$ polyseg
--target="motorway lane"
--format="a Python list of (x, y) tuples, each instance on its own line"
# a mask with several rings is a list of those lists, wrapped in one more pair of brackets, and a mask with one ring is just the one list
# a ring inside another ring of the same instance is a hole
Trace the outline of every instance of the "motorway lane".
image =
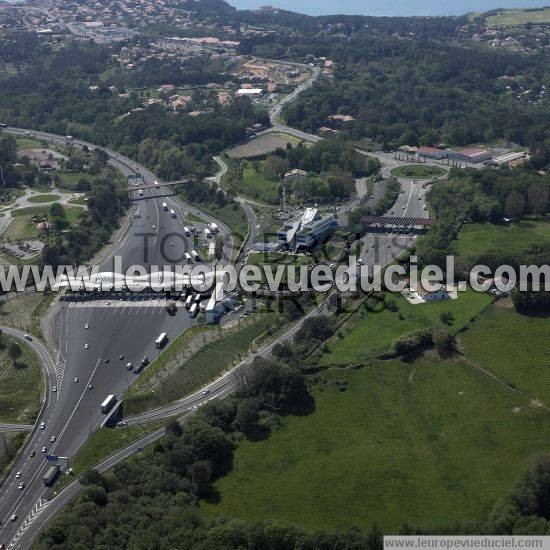
[[(29, 456), (31, 451), (44, 445), (48, 437), (44, 430), (39, 429), (38, 425), (35, 425), (29, 438), (21, 450), (0, 488), (2, 496), (0, 500), (0, 544), (4, 542), (4, 526), (10, 524), (10, 517), (14, 512), (14, 504), (24, 499), (24, 492), (17, 489), (19, 482), (29, 483), (29, 481), (43, 462), (43, 459), (39, 451), (34, 458)], [(16, 338), (33, 349), (44, 366), (45, 384), (49, 387), (56, 384), (56, 364), (49, 351), (41, 341), (33, 337), (31, 341), (24, 339), (26, 332), (4, 326), (0, 327), (4, 333)], [(40, 417), (51, 414), (56, 407), (58, 400), (57, 395), (46, 391)], [(18, 480), (14, 477), (17, 471), (22, 471), (22, 477)]]
[[(113, 299), (112, 307), (90, 307), (86, 302), (77, 304), (61, 301), (55, 314), (55, 362), (48, 369), (48, 388), (46, 405), (40, 419), (46, 423), (45, 430), (36, 430), (25, 448), (16, 461), (12, 472), (20, 470), (25, 473), (21, 480), (27, 484), (21, 492), (9, 477), (10, 483), (3, 487), (0, 505), (0, 543), (8, 544), (20, 530), (21, 522), (28, 528), (30, 524), (26, 518), (36, 518), (47, 506), (49, 490), (44, 487), (41, 479), (48, 466), (40, 451), (42, 447), (59, 456), (71, 457), (86, 439), (102, 417), (98, 406), (107, 394), (114, 393), (121, 394), (137, 377), (124, 368), (128, 361), (136, 363), (143, 354), (155, 358), (154, 341), (160, 332), (166, 331), (171, 339), (193, 323), (183, 307), (174, 317), (169, 317), (162, 306), (154, 307), (136, 301), (135, 307), (118, 307)], [(193, 245), (186, 239), (170, 237), (170, 233), (182, 234), (182, 224), (179, 218), (171, 218), (170, 213), (162, 210), (162, 202), (166, 202), (179, 214), (181, 206), (172, 198), (151, 198), (157, 189), (144, 190), (145, 200), (137, 201), (131, 228), (120, 244), (118, 254), (122, 256), (122, 268), (143, 263), (144, 245), (139, 233), (150, 233), (148, 266), (171, 264)], [(115, 153), (105, 150), (112, 156), (110, 162), (127, 175), (140, 172), (145, 184), (153, 185), (156, 177), (144, 168)], [(40, 132), (30, 132), (33, 137), (65, 143), (63, 138)], [(167, 240), (166, 255), (161, 254), (159, 245), (166, 236)], [(101, 265), (100, 270), (112, 271), (111, 260)], [(93, 146), (75, 139), (72, 144)], [(8, 520), (13, 513), (18, 516), (15, 522)], [(30, 450), (35, 450), (37, 456), (29, 458)], [(216, 221), (220, 227), (225, 227), (212, 217), (206, 217), (211, 221)], [(23, 129), (12, 132), (25, 135)], [(126, 355), (123, 361), (117, 358), (122, 354)], [(48, 360), (45, 356), (42, 361), (48, 366)], [(89, 349), (84, 349), (84, 343), (89, 343)], [(84, 329), (86, 322), (90, 328)], [(57, 392), (51, 391), (55, 385)]]

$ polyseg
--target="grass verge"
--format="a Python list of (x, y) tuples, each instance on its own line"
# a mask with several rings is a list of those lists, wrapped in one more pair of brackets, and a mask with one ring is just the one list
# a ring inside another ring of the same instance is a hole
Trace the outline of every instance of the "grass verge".
[(443, 168), (436, 166), (420, 164), (415, 164), (413, 165), (407, 165), (398, 167), (391, 170), (391, 174), (397, 177), (425, 179), (430, 177), (443, 175), (447, 172)]
[[(137, 414), (178, 400), (211, 381), (247, 354), (257, 339), (261, 338), (274, 324), (277, 317), (275, 314), (261, 314), (255, 318), (251, 318), (240, 326), (229, 329), (225, 332), (220, 332), (209, 337), (215, 340), (208, 342), (205, 330), (203, 344), (191, 355), (178, 360), (176, 355), (174, 368), (170, 368), (171, 345), (160, 357), (159, 362), (155, 361), (130, 390), (125, 398), (124, 410), (126, 415)], [(184, 347), (190, 344), (189, 336), (184, 334), (173, 343), (177, 350), (179, 346)], [(166, 373), (161, 372), (166, 368)]]
[[(0, 421), (12, 423), (33, 424), (41, 408), (43, 390), (43, 380), (40, 362), (30, 347), (3, 333), (1, 339), (3, 347), (0, 351)], [(18, 343), (22, 352), (15, 365), (8, 353), (8, 347), (14, 340)]]

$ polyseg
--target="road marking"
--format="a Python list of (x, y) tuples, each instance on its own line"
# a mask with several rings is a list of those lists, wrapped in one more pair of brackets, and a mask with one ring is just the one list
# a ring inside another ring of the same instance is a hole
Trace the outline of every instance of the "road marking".
[(7, 547), (8, 550), (15, 549), (18, 545), (19, 541), (26, 531), (39, 516), (46, 508), (51, 502), (41, 498), (35, 503), (35, 504), (29, 514), (21, 525), (10, 543)]

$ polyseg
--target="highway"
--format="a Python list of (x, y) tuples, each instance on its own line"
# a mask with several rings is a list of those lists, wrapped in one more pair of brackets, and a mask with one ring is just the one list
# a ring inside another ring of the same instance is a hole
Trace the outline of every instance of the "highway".
[[(42, 483), (42, 478), (49, 464), (42, 449), (59, 457), (72, 457), (103, 419), (99, 405), (108, 394), (122, 395), (138, 376), (126, 368), (127, 363), (138, 364), (140, 357), (147, 355), (152, 361), (158, 354), (154, 341), (161, 332), (165, 332), (171, 340), (193, 323), (184, 307), (180, 307), (175, 316), (167, 316), (164, 299), (161, 295), (158, 299), (136, 297), (131, 300), (102, 299), (78, 302), (59, 300), (49, 316), (50, 354), (44, 345), (35, 338), (30, 342), (46, 367), (47, 376), (45, 402), (37, 424), (44, 423), (44, 429), (35, 428), (12, 468), (1, 491), (0, 508), (0, 542), (13, 549), (29, 527), (49, 504), (50, 492)], [(135, 264), (145, 267), (182, 264), (182, 254), (195, 246), (182, 235), (181, 213), (187, 210), (207, 222), (216, 221), (221, 231), (226, 233), (227, 255), (232, 255), (232, 240), (227, 227), (189, 205), (167, 197), (151, 198), (134, 203), (128, 219), (106, 254), (98, 255), (101, 271), (114, 271), (113, 255), (121, 256), (122, 271)], [(125, 175), (139, 173), (147, 185), (159, 179), (143, 167), (116, 153), (106, 149), (111, 164)], [(40, 132), (9, 128), (9, 132), (42, 140), (67, 143), (63, 137)], [(174, 218), (161, 207), (164, 201), (178, 214)], [(95, 147), (91, 144), (74, 140), (73, 145)], [(144, 191), (146, 198), (155, 194), (155, 188)], [(60, 466), (66, 467), (66, 460), (59, 459)], [(16, 480), (15, 475), (19, 470), (22, 478)], [(11, 335), (13, 330), (6, 327), (4, 331)], [(20, 482), (25, 484), (23, 489), (17, 489)], [(144, 240), (143, 234), (148, 234), (148, 241)], [(17, 330), (14, 335), (21, 338)]]

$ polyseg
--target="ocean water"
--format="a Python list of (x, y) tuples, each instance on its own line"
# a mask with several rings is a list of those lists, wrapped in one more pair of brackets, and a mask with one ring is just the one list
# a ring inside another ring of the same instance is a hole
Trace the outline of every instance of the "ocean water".
[(311, 15), (350, 14), (382, 16), (459, 15), (471, 12), (484, 11), (499, 8), (529, 8), (550, 6), (550, 0), (410, 0), (343, 0), (226, 0), (232, 5), (240, 9), (255, 9), (264, 5), (268, 5)]

